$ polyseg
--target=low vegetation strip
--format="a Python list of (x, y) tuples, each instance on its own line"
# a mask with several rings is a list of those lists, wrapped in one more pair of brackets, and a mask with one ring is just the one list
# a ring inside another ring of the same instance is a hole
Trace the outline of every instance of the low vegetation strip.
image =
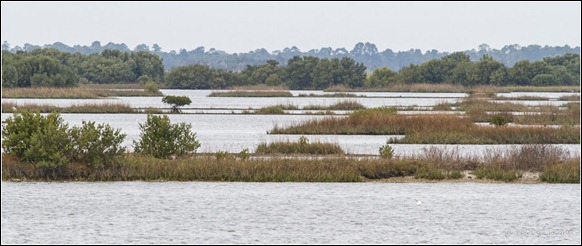
[(107, 97), (129, 97), (133, 96), (148, 97), (153, 96), (155, 97), (164, 95), (158, 91), (136, 90), (123, 90), (101, 89), (89, 89), (81, 87), (67, 88), (45, 87), (40, 87), (38, 88), (2, 88), (2, 98), (52, 98), (75, 99), (91, 99)]
[[(55, 168), (38, 167), (31, 163), (19, 161), (11, 156), (2, 155), (2, 181), (137, 181), (221, 181), (244, 182), (361, 182), (403, 177), (409, 177), (419, 180), (454, 180), (465, 177), (464, 171), (434, 165), (430, 161), (399, 159), (387, 160), (383, 159), (338, 157), (330, 158), (282, 158), (278, 157), (245, 159), (239, 158), (224, 158), (220, 159), (212, 156), (201, 156), (192, 158), (166, 159), (160, 159), (132, 154), (127, 154), (125, 158), (112, 165), (98, 168), (79, 163), (68, 163)], [(564, 163), (548, 164), (546, 169), (541, 172), (539, 180), (531, 180), (553, 183), (580, 183), (579, 159), (573, 159)], [(478, 178), (506, 182), (516, 182), (526, 170), (518, 170), (494, 168), (489, 168), (484, 165), (468, 173)]]
[(53, 112), (66, 113), (137, 113), (138, 111), (132, 108), (127, 104), (121, 103), (98, 103), (82, 104), (74, 105), (67, 107), (60, 107), (52, 105), (46, 104), (29, 104), (19, 105), (15, 103), (9, 102), (2, 102), (2, 113), (13, 113), (24, 110), (29, 111), (38, 111), (42, 113), (49, 113)]
[(305, 110), (356, 110), (365, 109), (365, 106), (364, 106), (356, 101), (352, 100), (344, 100), (328, 106), (316, 105), (309, 105), (302, 108)]
[[(329, 117), (321, 119), (314, 119), (286, 127), (274, 127), (268, 134), (329, 134), (352, 135), (406, 135), (401, 139), (392, 139), (393, 143), (420, 144), (545, 144), (580, 144), (580, 128), (575, 126), (563, 126), (558, 128), (540, 127), (511, 127), (507, 126), (493, 127), (475, 125), (471, 117), (451, 115), (398, 115), (395, 108), (375, 108), (355, 111), (347, 117)], [(572, 109), (577, 113), (580, 109)]]
[(388, 156), (388, 158), (354, 157), (339, 155), (325, 157), (311, 156), (307, 158), (299, 156), (257, 155), (251, 156), (246, 149), (237, 154), (230, 154), (221, 150), (214, 155), (192, 155), (175, 158), (157, 158), (134, 153), (126, 153), (107, 162), (87, 163), (90, 159), (79, 158), (61, 165), (43, 165), (33, 162), (20, 160), (14, 155), (2, 154), (2, 179), (6, 181), (14, 180), (25, 181), (131, 181), (135, 180), (154, 181), (232, 181), (255, 182), (356, 182), (406, 177), (418, 180), (452, 180), (463, 179), (468, 182), (472, 178), (510, 182), (519, 181), (525, 173), (536, 174), (524, 182), (580, 183), (580, 156), (573, 157), (566, 151), (560, 148), (548, 145), (526, 145), (499, 150), (489, 150), (478, 156), (461, 155), (457, 148), (439, 148), (435, 147), (425, 148), (416, 156), (403, 158)]
[(293, 95), (288, 91), (247, 91), (239, 90), (241, 91), (235, 91), (217, 92), (213, 92), (208, 96), (211, 97), (292, 97)]
[(360, 134), (367, 135), (383, 135), (406, 134), (408, 130), (409, 132), (418, 131), (429, 128), (437, 130), (450, 131), (460, 128), (467, 128), (474, 124), (469, 118), (450, 115), (398, 115), (395, 108), (375, 108), (356, 111), (351, 114), (347, 117), (329, 117), (322, 119), (315, 119), (311, 120), (284, 128), (276, 127), (269, 132), (271, 134), (329, 134), (352, 135)]
[(303, 135), (298, 142), (289, 142), (291, 141), (284, 142), (262, 143), (257, 146), (256, 153), (261, 154), (304, 154), (323, 155), (340, 154), (344, 154), (344, 152), (339, 145), (332, 143), (324, 143), (318, 142), (310, 143)]
[(352, 97), (366, 97), (366, 95), (359, 95), (351, 93), (341, 93), (323, 94), (317, 94), (311, 93), (309, 94), (299, 94), (298, 97), (337, 97), (341, 98)]
[(405, 138), (393, 139), (391, 143), (412, 144), (580, 144), (580, 127), (562, 127), (558, 128), (538, 127), (496, 127), (478, 126), (474, 125), (470, 127), (461, 128), (450, 131), (427, 130), (415, 132), (405, 133)]

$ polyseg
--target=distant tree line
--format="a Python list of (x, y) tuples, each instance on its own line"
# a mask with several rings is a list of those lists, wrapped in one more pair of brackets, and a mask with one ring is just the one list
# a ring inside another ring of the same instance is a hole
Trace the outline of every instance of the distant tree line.
[(366, 67), (350, 58), (335, 59), (321, 59), (314, 57), (303, 57), (295, 56), (287, 62), (287, 66), (279, 66), (278, 61), (270, 60), (261, 65), (249, 65), (241, 72), (237, 72), (226, 70), (214, 69), (206, 65), (200, 65), (200, 64), (178, 67), (171, 70), (167, 73), (165, 82), (172, 88), (185, 89), (222, 89), (230, 86), (264, 84), (275, 86), (280, 85), (286, 85), (292, 89), (323, 89), (333, 85), (342, 85), (350, 87), (363, 87), (366, 77)]
[[(404, 51), (395, 51), (388, 49), (382, 51), (378, 50), (375, 44), (359, 42), (351, 49), (326, 47), (307, 51), (302, 51), (295, 46), (271, 52), (264, 49), (259, 49), (245, 53), (239, 53), (229, 54), (223, 51), (201, 47), (191, 50), (184, 49), (168, 51), (162, 51), (162, 47), (155, 43), (151, 47), (145, 44), (134, 46), (133, 51), (146, 51), (161, 56), (166, 69), (194, 64), (204, 64), (216, 69), (239, 71), (245, 70), (247, 65), (260, 65), (269, 60), (274, 60), (284, 65), (288, 60), (296, 56), (312, 56), (322, 59), (328, 59), (348, 57), (359, 63), (363, 63), (367, 68), (368, 73), (378, 68), (387, 67), (393, 70), (397, 71), (412, 64), (418, 65), (428, 61), (450, 55), (450, 53), (433, 50), (422, 51), (418, 49), (412, 49)], [(532, 62), (541, 60), (545, 57), (559, 56), (570, 53), (580, 54), (580, 47), (560, 46), (545, 46), (535, 45), (521, 46), (516, 44), (504, 46), (500, 49), (493, 49), (486, 44), (481, 44), (475, 49), (462, 51), (469, 56), (471, 61), (479, 61), (483, 55), (487, 55), (509, 67), (522, 60), (528, 60)], [(109, 43), (102, 45), (98, 40), (89, 45), (77, 45), (71, 46), (58, 42), (41, 46), (25, 43), (23, 47), (16, 46), (12, 48), (6, 40), (2, 46), (2, 50), (8, 50), (14, 53), (20, 51), (30, 51), (43, 48), (53, 48), (67, 53), (99, 54), (106, 50), (118, 50), (124, 52), (132, 51), (126, 44)]]
[(163, 83), (171, 88), (184, 89), (224, 89), (232, 86), (261, 84), (272, 85), (285, 85), (292, 89), (322, 89), (336, 85), (342, 85), (348, 87), (379, 87), (400, 84), (428, 83), (437, 84), (447, 83), (466, 86), (485, 85), (536, 85), (580, 85), (580, 57), (577, 53), (553, 57), (547, 57), (539, 61), (519, 61), (513, 67), (509, 67), (487, 55), (483, 55), (479, 61), (472, 61), (466, 53), (458, 52), (417, 65), (412, 64), (397, 71), (385, 67), (376, 69), (367, 78), (365, 65), (349, 57), (322, 59), (312, 56), (293, 56), (283, 67), (277, 60), (269, 60), (264, 64), (248, 65), (241, 72), (214, 68), (207, 65), (198, 64), (176, 67), (166, 73), (160, 56), (145, 51), (123, 52), (115, 50), (105, 50), (98, 54), (84, 55), (77, 53), (73, 54), (52, 49), (37, 49), (32, 51), (2, 52), (2, 86), (7, 87), (39, 87), (43, 86), (60, 87), (74, 86), (80, 83), (121, 83), (152, 82)]
[(117, 83), (143, 81), (163, 81), (164, 67), (160, 57), (145, 51), (137, 52), (123, 52), (116, 50), (105, 50), (99, 54), (84, 55), (79, 53), (72, 53), (62, 52), (55, 49), (36, 49), (29, 52), (25, 51), (20, 51), (13, 53), (6, 51), (2, 51), (2, 86), (7, 87), (69, 87), (74, 86), (81, 82), (88, 82), (101, 84), (108, 83)]
[(410, 65), (403, 68), (398, 72), (385, 68), (376, 69), (366, 81), (366, 86), (373, 87), (389, 86), (396, 84), (405, 84), (424, 83), (439, 84), (446, 83), (466, 86), (485, 85), (494, 85), (498, 86), (513, 85), (523, 86), (528, 85), (538, 86), (557, 85), (580, 85), (580, 57), (577, 53), (554, 57), (547, 57), (540, 61), (531, 62), (526, 60), (517, 62), (514, 66), (509, 68), (499, 61), (494, 60), (491, 56), (485, 55), (478, 61), (472, 62), (467, 54), (461, 52), (457, 52), (439, 59), (435, 59), (418, 65)]

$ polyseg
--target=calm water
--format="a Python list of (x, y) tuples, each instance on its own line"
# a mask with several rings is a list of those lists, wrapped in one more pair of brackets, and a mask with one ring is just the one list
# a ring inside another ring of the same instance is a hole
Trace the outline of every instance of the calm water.
[[(77, 183), (20, 183), (2, 182), (1, 244), (268, 244), (419, 244), (426, 243), (449, 244), (516, 244), (580, 244), (581, 206), (580, 185), (463, 184), (445, 183), (430, 184), (334, 183), (257, 183), (151, 182)], [(423, 204), (417, 207), (415, 199), (421, 200)]]

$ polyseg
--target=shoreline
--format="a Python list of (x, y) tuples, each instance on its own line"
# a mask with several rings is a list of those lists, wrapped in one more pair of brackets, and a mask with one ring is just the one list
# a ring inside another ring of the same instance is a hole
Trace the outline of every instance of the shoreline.
[(374, 179), (362, 178), (361, 182), (308, 182), (288, 181), (284, 182), (278, 181), (261, 181), (257, 182), (249, 181), (228, 181), (206, 180), (190, 180), (186, 181), (180, 180), (161, 179), (155, 180), (138, 180), (116, 181), (99, 181), (77, 180), (50, 180), (24, 179), (13, 178), (9, 179), (2, 179), (2, 182), (11, 182), (15, 183), (28, 182), (40, 182), (51, 183), (55, 182), (59, 183), (70, 182), (87, 182), (91, 183), (108, 182), (150, 182), (154, 183), (163, 182), (209, 182), (232, 183), (240, 182), (245, 183), (422, 183), (426, 184), (441, 183), (475, 183), (498, 184), (555, 184), (548, 182), (544, 182), (539, 179), (540, 172), (525, 172), (522, 177), (515, 181), (509, 182), (500, 181), (486, 178), (480, 179), (469, 173), (472, 171), (466, 170), (464, 173), (464, 177), (457, 179), (448, 178), (440, 180), (434, 180), (422, 178), (416, 178), (413, 176), (408, 176)]

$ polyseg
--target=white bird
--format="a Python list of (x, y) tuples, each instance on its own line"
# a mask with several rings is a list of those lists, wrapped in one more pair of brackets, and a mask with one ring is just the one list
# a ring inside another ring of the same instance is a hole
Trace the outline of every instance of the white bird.
[(417, 207), (418, 206), (422, 205), (422, 202), (416, 199), (415, 198), (416, 202)]

